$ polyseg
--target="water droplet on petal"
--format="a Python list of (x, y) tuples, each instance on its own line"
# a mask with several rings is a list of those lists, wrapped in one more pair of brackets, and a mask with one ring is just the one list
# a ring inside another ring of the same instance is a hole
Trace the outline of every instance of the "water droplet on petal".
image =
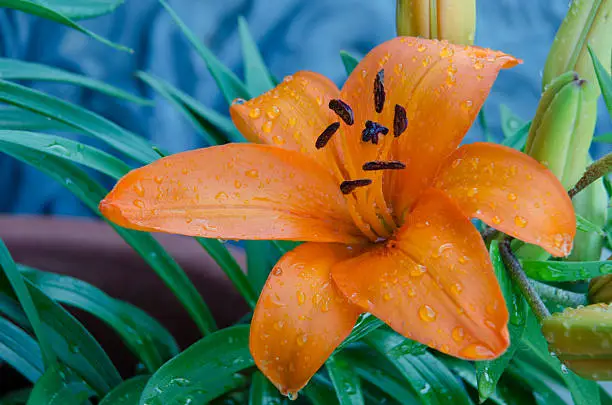
[(436, 319), (437, 315), (436, 311), (431, 307), (428, 305), (424, 305), (420, 307), (419, 311), (419, 315), (420, 319), (426, 322), (432, 322)]
[(305, 303), (306, 297), (304, 292), (302, 291), (298, 291), (296, 292), (296, 296), (298, 304), (298, 305), (302, 305)]
[(141, 182), (139, 181), (138, 181), (133, 185), (133, 189), (138, 196), (140, 197), (144, 197), (145, 193), (145, 190)]
[(278, 135), (274, 135), (272, 139), (275, 144), (278, 145), (283, 145), (285, 142), (284, 138)]
[(258, 178), (258, 170), (254, 169), (253, 169), (246, 171), (245, 174), (248, 177), (254, 178)]
[(231, 104), (234, 105), (241, 105), (245, 103), (246, 101), (246, 100), (241, 98), (237, 98), (233, 100)]
[(273, 119), (277, 118), (280, 114), (280, 110), (278, 106), (273, 105), (270, 109), (266, 111), (266, 114), (268, 118), (272, 120)]
[(484, 359), (488, 359), (494, 357), (494, 353), (488, 347), (483, 344), (476, 343), (472, 343), (464, 348), (459, 352), (460, 355), (470, 359), (479, 360)]
[(261, 115), (261, 111), (258, 107), (251, 109), (249, 113), (249, 117), (253, 118), (251, 119), (256, 119), (260, 117)]
[(512, 202), (516, 201), (517, 199), (517, 198), (516, 194), (512, 193), (510, 193), (507, 195), (507, 199)]
[(476, 188), (470, 188), (469, 190), (468, 188), (467, 195), (469, 197), (473, 197), (478, 193), (478, 189)]
[(383, 300), (386, 301), (390, 301), (392, 299), (392, 295), (389, 293), (384, 293), (383, 296)]
[(498, 217), (497, 215), (492, 217), (491, 221), (494, 225), (498, 225), (502, 222), (499, 216)]
[(137, 199), (133, 201), (133, 203), (136, 207), (140, 208), (144, 208), (145, 206), (145, 205), (144, 201)]
[(283, 272), (282, 268), (280, 267), (275, 267), (272, 272), (273, 275), (277, 276), (281, 276)]
[(521, 216), (516, 216), (514, 221), (517, 226), (521, 228), (525, 228), (526, 227), (528, 222), (527, 219)]
[(224, 192), (220, 192), (216, 194), (215, 199), (221, 201), (227, 200), (228, 199), (228, 195)]
[(455, 342), (459, 342), (463, 341), (464, 337), (464, 330), (462, 327), (458, 326), (454, 328), (451, 333), (452, 338)]
[(303, 346), (307, 343), (308, 339), (308, 338), (306, 334), (299, 334), (296, 338), (296, 344), (301, 347), (302, 346)]
[(411, 268), (410, 272), (410, 276), (415, 277), (419, 277), (423, 275), (427, 270), (426, 266), (419, 264), (416, 265), (418, 266)]
[(272, 121), (266, 121), (262, 126), (262, 131), (266, 133), (270, 133), (272, 130), (273, 125)]

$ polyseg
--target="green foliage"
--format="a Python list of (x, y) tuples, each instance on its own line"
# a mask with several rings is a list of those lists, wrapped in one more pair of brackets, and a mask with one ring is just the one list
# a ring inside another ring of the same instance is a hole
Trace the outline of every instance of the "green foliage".
[(275, 84), (269, 71), (249, 30), (246, 20), (241, 16), (238, 21), (244, 61), (244, 75), (247, 88), (251, 96), (257, 96), (273, 88)]
[(60, 364), (56, 364), (46, 370), (43, 376), (35, 383), (26, 405), (80, 405), (90, 397), (96, 394), (78, 375), (68, 368)]
[(341, 405), (364, 405), (364, 400), (361, 385), (358, 375), (351, 366), (349, 359), (341, 354), (330, 356), (326, 363), (326, 367), (335, 390), (338, 400)]
[(31, 382), (35, 382), (43, 374), (44, 370), (40, 348), (37, 342), (27, 333), (22, 329), (5, 319), (0, 317), (0, 359), (12, 367)]
[(151, 376), (146, 375), (138, 376), (126, 380), (109, 392), (101, 401), (98, 405), (138, 405), (140, 402), (140, 398), (145, 387), (150, 377)]
[(609, 113), (612, 119), (612, 77), (608, 71), (602, 64), (593, 50), (589, 45), (588, 47), (589, 53), (591, 57), (602, 94)]

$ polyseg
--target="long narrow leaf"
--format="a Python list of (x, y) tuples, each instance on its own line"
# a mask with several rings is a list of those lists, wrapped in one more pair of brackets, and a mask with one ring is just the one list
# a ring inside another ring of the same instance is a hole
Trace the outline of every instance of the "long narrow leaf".
[(331, 356), (326, 362), (326, 367), (338, 398), (340, 405), (364, 405), (364, 400), (360, 382), (357, 374), (356, 374), (349, 361), (340, 354), (340, 355)]
[(31, 393), (31, 388), (26, 388), (14, 391), (13, 391), (3, 396), (0, 400), (0, 405), (22, 405), (26, 404), (29, 397)]
[(244, 138), (237, 130), (230, 119), (213, 110), (206, 107), (190, 96), (179, 90), (167, 82), (161, 79), (144, 72), (139, 72), (135, 75), (154, 89), (162, 96), (177, 106), (180, 110), (193, 124), (209, 145), (223, 144), (229, 142), (245, 142)]
[(279, 392), (260, 371), (256, 371), (252, 376), (249, 399), (249, 405), (282, 405), (285, 401)]
[(116, 387), (103, 398), (99, 404), (100, 405), (139, 405), (141, 394), (148, 381), (151, 376), (145, 375), (141, 376), (137, 376), (125, 381)]
[(0, 238), (0, 266), (15, 295), (22, 307), (35, 333), (40, 346), (44, 363), (46, 368), (53, 366), (57, 361), (55, 353), (52, 347), (51, 342), (46, 330), (42, 326), (41, 318), (37, 308), (24, 281), (15, 264), (4, 242)]
[(143, 163), (149, 163), (160, 157), (152, 149), (150, 144), (144, 139), (122, 128), (100, 116), (83, 108), (38, 91), (0, 79), (0, 101), (32, 111), (54, 120), (58, 121), (99, 139), (122, 153)]
[(75, 129), (60, 122), (27, 110), (11, 106), (0, 107), (0, 128), (7, 130), (41, 131), (59, 130), (65, 132), (74, 132)]
[(0, 142), (5, 143), (18, 145), (69, 160), (79, 164), (82, 164), (114, 178), (119, 178), (126, 174), (131, 168), (122, 161), (107, 153), (87, 145), (65, 138), (53, 135), (22, 131), (0, 130)]
[(43, 3), (48, 7), (53, 9), (63, 14), (63, 15), (76, 20), (92, 18), (107, 14), (113, 12), (118, 7), (123, 4), (125, 0), (46, 0), (42, 1), (38, 0), (38, 2)]
[(141, 405), (158, 403), (163, 404), (184, 404), (189, 397), (193, 403), (206, 403), (233, 388), (243, 380), (234, 373), (253, 366), (254, 362), (250, 354), (248, 346), (249, 327), (245, 325), (240, 325), (221, 330), (203, 338), (165, 364), (151, 377), (144, 390), (141, 399)]
[(346, 51), (340, 51), (340, 55), (347, 74), (349, 76), (358, 64), (359, 60)]
[(55, 301), (78, 308), (95, 316), (103, 321), (116, 331), (131, 350), (151, 372), (156, 370), (167, 360), (179, 352), (178, 345), (170, 333), (152, 317), (133, 305), (113, 299), (97, 288), (83, 281), (67, 276), (21, 267), (22, 273), (42, 291)]
[(12, 367), (31, 382), (35, 382), (43, 374), (44, 370), (40, 348), (37, 342), (27, 333), (22, 329), (0, 316), (0, 359)]
[(568, 282), (584, 280), (588, 280), (595, 277), (612, 273), (612, 261), (573, 262), (549, 261), (526, 261), (522, 262), (524, 270), (530, 278), (541, 281), (560, 282)]
[(30, 396), (27, 405), (81, 405), (89, 398), (96, 394), (78, 375), (63, 365), (57, 364), (47, 370), (43, 376), (37, 381), (33, 388)]
[[(171, 290), (187, 310), (198, 327), (205, 334), (217, 328), (214, 319), (199, 293), (182, 269), (151, 235), (146, 233), (124, 229), (111, 223), (111, 225), (120, 235), (152, 268)], [(106, 195), (106, 190), (98, 183), (89, 178), (85, 172), (73, 164), (60, 158), (16, 145), (0, 143), (0, 150), (26, 163), (35, 167), (58, 181), (67, 188), (79, 199), (94, 212), (99, 213), (97, 208), (99, 201)]]
[(43, 18), (66, 26), (76, 30), (100, 42), (110, 46), (116, 49), (131, 52), (133, 50), (118, 44), (116, 44), (98, 35), (73, 21), (73, 20), (57, 11), (42, 4), (28, 0), (0, 0), (0, 8), (9, 8), (17, 10)]
[(229, 105), (235, 99), (239, 98), (246, 99), (252, 98), (244, 84), (237, 78), (235, 74), (219, 61), (210, 50), (201, 43), (195, 35), (184, 23), (176, 13), (165, 0), (159, 0), (162, 5), (194, 48), (204, 61), (222, 93)]
[(46, 65), (6, 58), (0, 58), (0, 77), (7, 80), (23, 80), (46, 81), (68, 83), (84, 87), (106, 94), (110, 96), (127, 100), (136, 103), (146, 105), (152, 105), (151, 101), (131, 94), (123, 90), (105, 83), (101, 81), (93, 79), (83, 75), (77, 74)]
[(601, 63), (597, 57), (595, 53), (589, 45), (588, 50), (592, 60), (595, 71), (602, 93), (604, 100), (611, 118), (612, 118), (612, 77)]
[(271, 75), (252, 36), (245, 18), (240, 16), (238, 20), (244, 63), (244, 75), (248, 91), (253, 97), (258, 96), (271, 89), (275, 86), (271, 78)]

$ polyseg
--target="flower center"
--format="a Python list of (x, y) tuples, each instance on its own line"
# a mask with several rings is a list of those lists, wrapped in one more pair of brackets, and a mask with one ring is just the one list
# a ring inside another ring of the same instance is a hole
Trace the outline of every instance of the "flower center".
[[(340, 185), (340, 189), (347, 199), (352, 216), (356, 223), (366, 236), (375, 241), (388, 238), (397, 227), (397, 220), (393, 218), (388, 208), (383, 194), (382, 183), (383, 175), (380, 171), (405, 169), (406, 165), (402, 162), (397, 160), (384, 160), (389, 154), (391, 142), (382, 142), (378, 155), (379, 160), (363, 162), (361, 167), (364, 177), (357, 173), (359, 169), (347, 170), (349, 178), (345, 178)], [(315, 145), (317, 149), (324, 148), (340, 128), (342, 122), (348, 126), (355, 125), (355, 116), (350, 105), (342, 100), (333, 98), (329, 103), (329, 108), (338, 116), (339, 120), (329, 125), (317, 139)], [(389, 134), (390, 129), (378, 122), (371, 120), (365, 120), (360, 141), (365, 144), (379, 145), (380, 138)], [(384, 82), (384, 68), (375, 75), (373, 86), (373, 96), (374, 108), (377, 114), (381, 114), (384, 108), (386, 97)], [(392, 131), (395, 139), (406, 131), (408, 124), (406, 109), (397, 103), (394, 108)], [(372, 172), (371, 176), (365, 177), (366, 172)], [(340, 141), (347, 142), (348, 138)], [(356, 178), (350, 178), (356, 174)]]

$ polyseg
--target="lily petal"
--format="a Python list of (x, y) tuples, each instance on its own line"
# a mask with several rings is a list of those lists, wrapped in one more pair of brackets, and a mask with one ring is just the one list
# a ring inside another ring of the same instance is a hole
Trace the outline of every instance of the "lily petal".
[(429, 189), (421, 197), (404, 225), (397, 233), (396, 238), (359, 256), (340, 263), (332, 268), (332, 275), (336, 284), (351, 302), (372, 313), (403, 335), (456, 357), (474, 360), (490, 359), (498, 356), (504, 352), (509, 344), (507, 328), (508, 313), (486, 249), (479, 234), (454, 203), (439, 190)]
[(157, 231), (212, 238), (237, 239), (271, 239), (352, 243), (363, 240), (352, 220), (338, 183), (325, 168), (301, 153), (267, 145), (245, 144), (228, 144), (173, 155), (131, 172), (122, 178), (112, 191), (99, 205), (104, 216), (119, 225), (140, 230)]
[(299, 151), (312, 157), (335, 174), (337, 171), (333, 148), (324, 148), (318, 149), (314, 146), (318, 137), (330, 124), (341, 120), (328, 108), (329, 100), (339, 98), (339, 89), (331, 80), (317, 73), (306, 71), (300, 71), (291, 76), (287, 76), (276, 88), (244, 103), (234, 103), (229, 110), (234, 123), (241, 133), (251, 142), (276, 145), (282, 148)]
[(441, 169), (435, 183), (436, 187), (446, 192), (460, 207), (466, 216), (479, 219), (491, 226), (526, 242), (539, 245), (554, 256), (566, 256), (570, 253), (576, 231), (576, 221), (573, 207), (565, 190), (559, 181), (546, 167), (527, 155), (505, 146), (486, 143), (474, 143), (463, 146), (450, 156)]
[(277, 387), (284, 394), (297, 393), (310, 379), (324, 363), (334, 350), (350, 333), (360, 312), (358, 308), (349, 303), (336, 289), (331, 279), (330, 268), (337, 263), (353, 256), (357, 251), (344, 245), (308, 243), (300, 246), (283, 256), (272, 271), (263, 290), (254, 313), (250, 334), (250, 349), (257, 366)]
[[(355, 124), (347, 129), (345, 144), (337, 142), (340, 156), (348, 156), (349, 173), (362, 179), (361, 164), (375, 160), (398, 160), (406, 163), (406, 169), (384, 173), (384, 190), (386, 199), (398, 216), (407, 211), (416, 200), (421, 192), (428, 188), (442, 160), (457, 147), (472, 124), (491, 88), (500, 69), (514, 66), (520, 61), (509, 55), (481, 48), (452, 45), (447, 42), (407, 37), (399, 37), (384, 43), (368, 53), (351, 74), (341, 91), (341, 98), (354, 109)], [(389, 134), (384, 138), (384, 146), (360, 141), (366, 120), (378, 122), (389, 129)], [(385, 93), (385, 99), (381, 113), (377, 113), (373, 93), (375, 79), (380, 70), (384, 70), (383, 86)], [(405, 110), (407, 121), (406, 130), (398, 138), (394, 138), (394, 126), (396, 106)]]

